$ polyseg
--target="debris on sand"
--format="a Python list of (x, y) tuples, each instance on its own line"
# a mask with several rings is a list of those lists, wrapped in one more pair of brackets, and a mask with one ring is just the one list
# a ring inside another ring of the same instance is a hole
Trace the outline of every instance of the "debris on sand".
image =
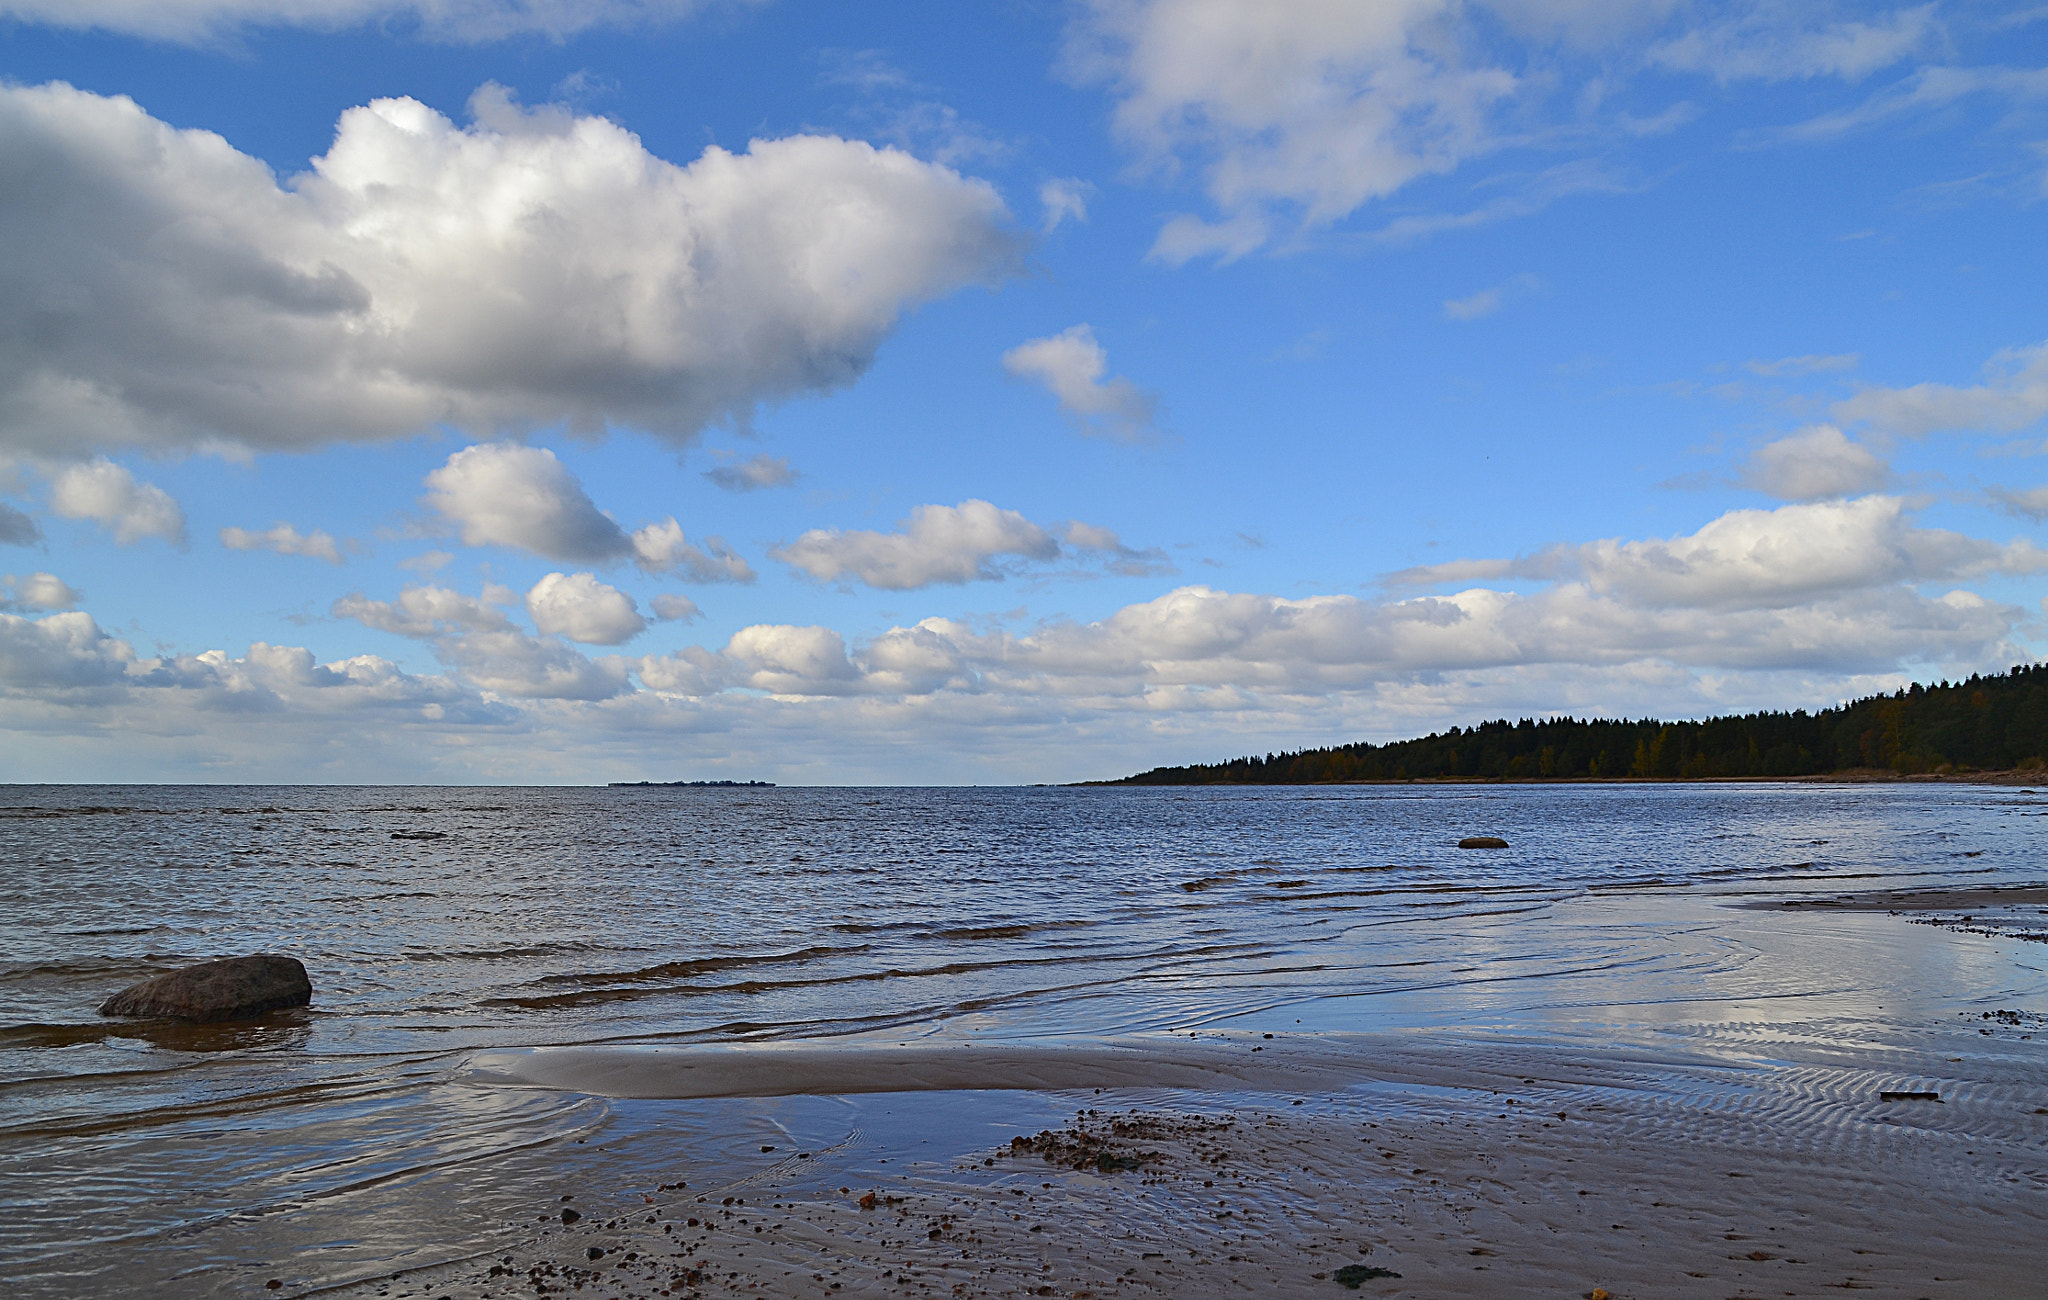
[(1133, 1170), (1164, 1159), (1160, 1152), (1138, 1150), (1125, 1144), (1134, 1141), (1187, 1140), (1201, 1135), (1228, 1131), (1234, 1120), (1214, 1120), (1198, 1116), (1136, 1116), (1112, 1119), (1101, 1133), (1072, 1128), (1056, 1133), (1046, 1129), (1035, 1136), (1017, 1136), (1011, 1140), (1009, 1155), (1037, 1154), (1053, 1164), (1076, 1170), (1091, 1169), (1104, 1173)]
[(1386, 1278), (1397, 1279), (1401, 1277), (1400, 1273), (1387, 1269), (1371, 1266), (1354, 1264), (1339, 1268), (1334, 1275), (1334, 1280), (1347, 1288), (1357, 1290), (1365, 1281)]

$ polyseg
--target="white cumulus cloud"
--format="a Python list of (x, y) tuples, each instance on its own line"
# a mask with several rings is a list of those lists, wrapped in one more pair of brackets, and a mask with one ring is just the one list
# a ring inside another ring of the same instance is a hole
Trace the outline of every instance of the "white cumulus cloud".
[(1107, 370), (1107, 355), (1085, 322), (1049, 337), (1030, 340), (1004, 353), (1002, 366), (1013, 376), (1038, 380), (1056, 397), (1060, 406), (1085, 431), (1136, 440), (1150, 434), (1157, 400), (1123, 377), (1103, 378)]
[(427, 504), (458, 525), (463, 543), (473, 546), (498, 545), (526, 550), (546, 558), (577, 563), (602, 563), (630, 555), (633, 541), (615, 521), (596, 507), (572, 472), (548, 449), (505, 444), (480, 444), (460, 450), (426, 477)]
[(315, 558), (339, 565), (344, 562), (339, 546), (332, 535), (323, 530), (316, 529), (304, 535), (288, 522), (280, 522), (268, 529), (258, 532), (232, 526), (222, 528), (218, 534), (222, 545), (230, 549), (243, 551), (266, 550), (279, 554)]
[(56, 576), (46, 572), (35, 572), (18, 577), (12, 574), (0, 576), (0, 609), (36, 611), (63, 611), (75, 608), (81, 600), (81, 594)]
[(1599, 597), (1623, 602), (1630, 608), (1676, 608), (1702, 611), (1775, 610), (1911, 584), (1964, 580), (1995, 573), (2020, 574), (2048, 571), (2048, 553), (2023, 540), (1999, 543), (1915, 525), (1903, 500), (1886, 495), (1788, 505), (1769, 510), (1735, 510), (1722, 515), (1690, 534), (1664, 539), (1608, 540), (1552, 548), (1518, 560), (1461, 561), (1394, 574), (1397, 585), (1420, 585), (1504, 578), (1538, 579), (1582, 586)]
[(1079, 551), (1091, 551), (1103, 556), (1109, 571), (1125, 576), (1156, 576), (1178, 572), (1161, 548), (1134, 548), (1124, 543), (1115, 531), (1080, 521), (1070, 521), (1059, 530), (1060, 540)]
[(163, 489), (139, 480), (126, 468), (100, 457), (86, 464), (65, 467), (51, 483), (50, 508), (62, 518), (92, 520), (112, 532), (117, 542), (127, 544), (152, 536), (175, 544), (185, 540), (185, 518), (177, 502)]
[(428, 505), (457, 525), (464, 544), (509, 546), (562, 562), (599, 565), (629, 559), (650, 573), (676, 573), (695, 581), (749, 581), (755, 576), (746, 561), (713, 537), (701, 548), (691, 543), (673, 518), (628, 532), (595, 505), (573, 473), (550, 450), (509, 444), (478, 444), (454, 453), (444, 465), (427, 475)]
[(519, 599), (513, 590), (499, 586), (487, 586), (482, 596), (472, 597), (448, 588), (429, 585), (405, 589), (394, 602), (374, 601), (355, 593), (335, 601), (332, 613), (337, 617), (354, 619), (376, 629), (407, 637), (430, 638), (456, 631), (498, 632), (513, 626), (501, 607)]
[(553, 573), (543, 576), (526, 595), (525, 606), (539, 631), (584, 644), (619, 645), (645, 630), (646, 624), (630, 596), (600, 581), (591, 573), (564, 574)]
[(649, 603), (657, 618), (667, 621), (690, 622), (701, 616), (700, 608), (689, 597), (674, 593), (661, 593), (652, 597)]
[(502, 607), (520, 602), (516, 591), (490, 584), (475, 598), (451, 589), (430, 586), (407, 589), (393, 602), (375, 601), (356, 593), (334, 602), (334, 617), (353, 619), (373, 628), (422, 640), (467, 683), (489, 695), (537, 699), (604, 700), (629, 689), (626, 661), (615, 657), (593, 661), (552, 636), (534, 637), (514, 625)]
[(0, 354), (0, 446), (63, 458), (115, 446), (285, 448), (402, 437), (445, 423), (485, 435), (561, 425), (583, 432), (631, 425), (686, 443), (709, 421), (746, 415), (760, 403), (840, 388), (857, 379), (906, 307), (1010, 271), (1020, 246), (993, 188), (896, 150), (820, 135), (756, 141), (742, 154), (711, 147), (686, 167), (653, 156), (622, 126), (558, 108), (522, 109), (495, 86), (478, 91), (467, 128), (410, 99), (382, 99), (342, 114), (330, 150), (281, 185), (269, 168), (214, 134), (159, 122), (130, 100), (53, 85), (0, 87), (0, 174), (37, 202), (0, 205), (0, 328), (16, 341)]
[(1788, 502), (1870, 493), (1886, 486), (1891, 478), (1890, 468), (1883, 458), (1831, 425), (1816, 425), (1765, 445), (1751, 454), (1740, 470), (1741, 484)]
[(722, 653), (738, 685), (775, 694), (811, 695), (852, 693), (860, 688), (859, 672), (849, 660), (843, 639), (837, 631), (817, 626), (753, 625), (735, 633)]
[(1000, 579), (1002, 572), (992, 561), (1007, 556), (1036, 560), (1055, 560), (1061, 552), (1054, 536), (1016, 511), (999, 508), (984, 500), (971, 499), (956, 506), (928, 505), (916, 507), (900, 532), (889, 533), (861, 530), (810, 530), (786, 546), (770, 551), (771, 556), (821, 581), (850, 580), (889, 590), (905, 590), (936, 584)]
[(691, 544), (677, 522), (672, 518), (661, 523), (644, 526), (632, 535), (632, 547), (638, 564), (649, 573), (671, 573), (695, 582), (752, 582), (756, 576), (750, 565), (719, 537), (706, 537), (702, 546)]

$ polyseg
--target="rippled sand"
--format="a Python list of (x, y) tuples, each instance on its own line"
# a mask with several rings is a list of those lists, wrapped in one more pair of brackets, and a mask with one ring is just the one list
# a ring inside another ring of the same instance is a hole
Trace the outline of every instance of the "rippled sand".
[[(701, 1095), (714, 1084), (800, 1093), (865, 1085), (888, 1074), (930, 1088), (966, 1089), (934, 1103), (909, 1092), (872, 1096), (847, 1116), (847, 1135), (816, 1150), (761, 1150), (754, 1169), (706, 1186), (619, 1188), (538, 1205), (549, 1226), (498, 1240), (486, 1256), (404, 1273), (358, 1290), (361, 1295), (1072, 1296), (1338, 1295), (1433, 1296), (1781, 1296), (1865, 1290), (1894, 1295), (2035, 1295), (2048, 1216), (2048, 1082), (2028, 1027), (1997, 1022), (1989, 1035), (1959, 1024), (1935, 1054), (1804, 1043), (1767, 1068), (1736, 1069), (1711, 1057), (1477, 1041), (1441, 1046), (1406, 1037), (1251, 1035), (1094, 1048), (787, 1051), (713, 1056), (585, 1051), (480, 1061), (480, 1086), (571, 1086), (617, 1096)], [(1063, 1086), (1071, 1109), (1044, 1127), (1003, 1123), (1036, 1113), (1012, 1088)], [(561, 1207), (605, 1207), (564, 1226)], [(1941, 1100), (1884, 1100), (1906, 1091), (1936, 1093)]]

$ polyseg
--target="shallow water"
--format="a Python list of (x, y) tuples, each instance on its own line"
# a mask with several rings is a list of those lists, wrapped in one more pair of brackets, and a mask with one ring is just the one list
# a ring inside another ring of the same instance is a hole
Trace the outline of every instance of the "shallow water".
[[(0, 1259), (28, 1293), (237, 1292), (285, 1257), (318, 1256), (330, 1281), (369, 1273), (530, 1214), (539, 1183), (584, 1169), (650, 1113), (579, 1096), (465, 1086), (461, 1063), (479, 1047), (844, 1039), (1018, 1041), (1249, 1031), (1436, 1033), (1647, 1045), (1763, 1064), (1841, 1045), (1914, 1051), (1986, 1009), (2043, 1005), (2045, 946), (2008, 934), (1958, 935), (1879, 914), (1792, 915), (1733, 906), (1761, 899), (1916, 886), (2042, 883), (2048, 796), (1980, 786), (1742, 786), (985, 790), (6, 787), (0, 800)], [(170, 1028), (100, 1022), (91, 1009), (119, 986), (189, 961), (255, 950), (299, 955), (314, 976), (315, 1006), (250, 1028)], [(689, 1148), (712, 1164), (733, 1140), (706, 1129)], [(1503, 835), (1507, 851), (1458, 851), (1469, 834)]]

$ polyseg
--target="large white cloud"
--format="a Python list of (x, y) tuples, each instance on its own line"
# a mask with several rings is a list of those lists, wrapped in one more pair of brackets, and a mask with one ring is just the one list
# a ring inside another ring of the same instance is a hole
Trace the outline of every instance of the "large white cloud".
[(971, 499), (956, 506), (926, 505), (915, 508), (901, 532), (886, 533), (864, 530), (809, 530), (793, 542), (770, 552), (773, 557), (822, 581), (852, 580), (887, 590), (906, 590), (940, 583), (957, 584), (1003, 577), (995, 561), (1007, 556), (1040, 561), (1058, 558), (1061, 548), (1051, 534), (1016, 511), (999, 508), (984, 500)]
[(709, 421), (744, 416), (760, 403), (838, 388), (857, 378), (906, 306), (1008, 272), (1018, 251), (1001, 200), (989, 186), (897, 151), (820, 135), (757, 141), (742, 155), (712, 148), (685, 168), (653, 156), (620, 125), (551, 108), (524, 111), (493, 86), (477, 93), (467, 128), (410, 99), (384, 99), (343, 113), (330, 151), (285, 183), (217, 135), (158, 122), (133, 102), (55, 85), (0, 88), (0, 167), (16, 200), (0, 206), (0, 327), (15, 341), (0, 354), (0, 447), (62, 457), (115, 446), (281, 448), (404, 436), (443, 423), (486, 434), (562, 424), (583, 432), (630, 424), (685, 442)]
[(385, 25), (414, 23), (430, 38), (481, 42), (529, 32), (559, 38), (596, 27), (637, 25), (683, 18), (705, 7), (705, 0), (0, 0), (0, 18), (72, 29), (96, 29), (180, 42), (212, 41), (244, 27), (304, 27), (329, 31), (374, 21)]
[(548, 449), (506, 444), (479, 444), (459, 451), (426, 477), (427, 504), (458, 526), (464, 544), (514, 547), (555, 561), (597, 565), (629, 559), (649, 573), (676, 573), (695, 581), (750, 581), (755, 576), (750, 566), (719, 539), (710, 537), (702, 548), (691, 544), (673, 517), (629, 533), (595, 505), (574, 474)]
[(1158, 399), (1121, 376), (1106, 378), (1107, 355), (1085, 322), (1049, 337), (1030, 340), (1004, 353), (1002, 363), (1010, 374), (1042, 383), (1083, 430), (1128, 439), (1141, 438), (1150, 433)]
[(185, 541), (185, 519), (178, 502), (160, 487), (137, 480), (127, 468), (100, 457), (86, 464), (68, 466), (56, 475), (50, 486), (50, 508), (64, 518), (92, 520), (108, 530), (120, 544), (128, 544), (151, 536), (175, 544)]

